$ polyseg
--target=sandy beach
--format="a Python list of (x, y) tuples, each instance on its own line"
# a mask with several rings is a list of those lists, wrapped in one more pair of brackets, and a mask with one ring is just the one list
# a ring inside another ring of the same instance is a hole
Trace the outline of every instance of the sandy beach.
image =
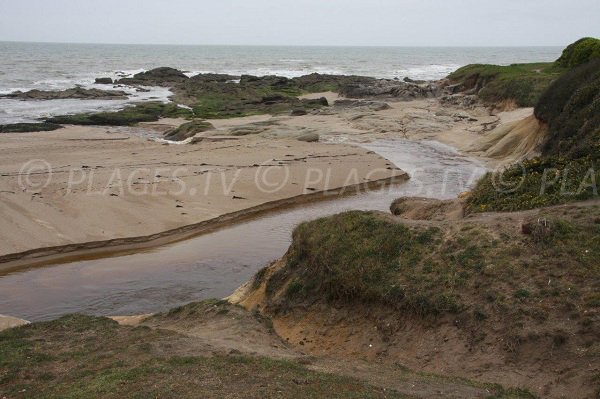
[[(54, 132), (1, 135), (0, 215), (1, 219), (0, 257), (5, 262), (91, 248), (79, 245), (92, 242), (94, 248), (104, 247), (103, 241), (129, 238), (138, 243), (155, 240), (163, 243), (180, 228), (188, 227), (234, 213), (236, 218), (244, 215), (244, 210), (267, 204), (279, 207), (282, 200), (302, 201), (303, 196), (343, 187), (403, 180), (405, 174), (381, 157), (350, 143), (367, 142), (378, 139), (436, 140), (479, 158), (490, 167), (532, 153), (537, 143), (524, 143), (513, 127), (525, 124), (532, 109), (523, 109), (491, 115), (487, 109), (479, 107), (469, 109), (441, 104), (437, 99), (406, 102), (363, 102), (349, 106), (334, 106), (318, 113), (295, 117), (263, 115), (210, 121), (216, 129), (196, 135), (194, 144), (171, 144), (133, 135), (120, 128), (70, 126)], [(178, 119), (166, 119), (142, 126), (161, 132), (185, 122)], [(72, 247), (37, 253), (26, 253), (34, 249), (65, 246)], [(321, 142), (303, 142), (296, 137), (317, 135)], [(334, 93), (318, 93), (310, 97), (327, 96), (333, 101), (340, 98)], [(109, 245), (127, 245), (126, 240)], [(187, 228), (185, 235), (194, 233)]]
[[(107, 128), (69, 127), (53, 133), (5, 134), (0, 137), (2, 175), (0, 179), (1, 235), (0, 254), (5, 255), (43, 247), (148, 235), (212, 219), (219, 216), (274, 201), (341, 187), (400, 176), (404, 173), (393, 169), (386, 160), (365, 150), (349, 145), (309, 143), (291, 139), (274, 140), (257, 137), (242, 137), (224, 141), (206, 141), (193, 145), (167, 145), (117, 133), (107, 133)], [(38, 168), (25, 178), (27, 167)]]

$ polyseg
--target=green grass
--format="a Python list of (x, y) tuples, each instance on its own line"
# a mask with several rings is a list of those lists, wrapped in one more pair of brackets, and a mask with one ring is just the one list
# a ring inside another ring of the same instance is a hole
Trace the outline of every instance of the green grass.
[(126, 126), (130, 126), (140, 122), (153, 122), (158, 120), (163, 117), (176, 117), (191, 118), (193, 115), (190, 110), (178, 107), (176, 104), (171, 103), (167, 104), (159, 103), (146, 103), (128, 107), (119, 111), (56, 116), (45, 120), (49, 123), (63, 124), (86, 125)]
[(458, 306), (455, 296), (451, 291), (442, 290), (432, 295), (425, 295), (421, 292), (405, 288), (412, 283), (416, 283), (423, 277), (421, 268), (426, 267), (427, 250), (439, 239), (439, 232), (435, 229), (414, 230), (400, 224), (390, 223), (363, 212), (351, 212), (302, 224), (294, 231), (293, 242), (287, 255), (287, 266), (280, 275), (271, 277), (267, 290), (274, 291), (289, 274), (294, 276), (287, 288), (286, 294), (291, 301), (300, 301), (308, 297), (321, 296), (329, 300), (358, 301), (365, 303), (382, 303), (421, 314), (436, 313), (456, 310)]
[[(543, 213), (538, 217), (545, 222), (538, 228), (537, 218), (531, 221), (532, 233), (515, 235), (513, 225), (491, 229), (484, 225), (465, 223), (443, 229), (406, 226), (370, 212), (349, 212), (302, 224), (294, 231), (292, 244), (286, 256), (286, 265), (271, 276), (266, 285), (267, 295), (276, 299), (270, 305), (274, 309), (282, 309), (324, 301), (334, 304), (369, 304), (422, 316), (438, 316), (456, 314), (480, 322), (492, 319), (514, 324), (526, 314), (534, 314), (539, 310), (533, 299), (548, 295), (548, 276), (559, 272), (561, 277), (553, 283), (560, 287), (544, 306), (563, 308), (567, 299), (577, 304), (580, 318), (596, 302), (593, 296), (600, 277), (600, 224), (592, 221), (600, 215), (600, 210), (586, 207), (584, 219), (580, 220), (578, 214), (563, 216), (556, 211)], [(567, 287), (577, 286), (581, 296), (573, 299)]]
[(517, 211), (598, 198), (600, 179), (600, 170), (597, 166), (597, 161), (590, 157), (586, 157), (573, 160), (562, 157), (537, 157), (511, 166), (496, 173), (487, 173), (476, 185), (468, 197), (466, 206), (467, 212)]
[(12, 124), (0, 125), (0, 133), (17, 133), (30, 132), (49, 131), (53, 131), (61, 128), (62, 126), (58, 124), (54, 123), (18, 123)]
[(493, 211), (515, 211), (590, 199), (599, 198), (600, 170), (598, 166), (600, 162), (600, 60), (595, 60), (568, 71), (553, 83), (541, 97), (535, 109), (536, 117), (549, 126), (542, 152), (542, 156), (513, 165), (495, 174), (489, 173), (480, 180), (468, 199), (467, 208), (470, 212)]
[(108, 319), (76, 315), (72, 315), (50, 322), (39, 323), (0, 332), (0, 397), (21, 398), (31, 397), (42, 398), (141, 398), (154, 397), (167, 398), (278, 397), (301, 398), (398, 398), (403, 396), (391, 391), (373, 387), (354, 379), (311, 371), (294, 362), (273, 360), (257, 357), (216, 355), (207, 357), (194, 355), (197, 351), (190, 340), (175, 333), (141, 327), (123, 327)]
[(560, 58), (556, 61), (559, 66), (571, 68), (584, 64), (594, 59), (600, 58), (600, 41), (599, 39), (587, 37), (588, 38), (583, 38), (568, 46), (563, 52)]
[(552, 63), (534, 63), (530, 64), (515, 64), (508, 66), (503, 66), (480, 64), (469, 65), (459, 69), (447, 77), (454, 83), (462, 83), (466, 90), (479, 87), (478, 95), (484, 102), (492, 104), (514, 100), (518, 106), (527, 107), (534, 106), (547, 87), (565, 71), (565, 69)]

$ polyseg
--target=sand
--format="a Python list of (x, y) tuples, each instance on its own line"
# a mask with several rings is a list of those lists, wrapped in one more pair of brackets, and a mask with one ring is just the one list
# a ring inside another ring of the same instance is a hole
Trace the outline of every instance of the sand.
[[(465, 109), (442, 105), (436, 99), (405, 102), (389, 102), (389, 109), (376, 111), (367, 107), (332, 107), (324, 112), (295, 117), (266, 115), (210, 121), (216, 129), (200, 134), (203, 140), (196, 144), (167, 144), (128, 134), (122, 129), (99, 127), (69, 127), (53, 132), (0, 135), (0, 265), (4, 269), (20, 259), (24, 265), (34, 258), (73, 252), (83, 252), (107, 246), (148, 245), (163, 244), (170, 239), (183, 239), (211, 226), (206, 222), (224, 223), (254, 212), (264, 212), (272, 207), (281, 206), (342, 187), (385, 182), (406, 175), (381, 157), (350, 143), (399, 138), (419, 140), (437, 140), (483, 160), (489, 167), (533, 153), (544, 131), (538, 128), (534, 141), (527, 142), (527, 132), (537, 127), (530, 108), (492, 115), (484, 108)], [(142, 126), (161, 132), (185, 121), (178, 119), (168, 119)], [(298, 142), (295, 136), (318, 133), (321, 143)], [(250, 135), (232, 137), (232, 132), (241, 127), (255, 129)], [(334, 93), (319, 93), (311, 97), (325, 95), (333, 101), (337, 98)], [(35, 251), (49, 247), (51, 251)]]
[[(346, 145), (301, 142), (293, 139), (272, 140), (254, 136), (239, 137), (229, 141), (206, 141), (193, 145), (167, 145), (118, 133), (106, 133), (112, 129), (89, 127), (70, 127), (50, 133), (0, 134), (0, 256), (45, 247), (149, 235), (208, 220), (227, 214), (270, 202), (350, 185), (402, 176), (403, 172), (394, 168), (384, 159), (363, 149)], [(28, 167), (33, 173), (27, 175)]]

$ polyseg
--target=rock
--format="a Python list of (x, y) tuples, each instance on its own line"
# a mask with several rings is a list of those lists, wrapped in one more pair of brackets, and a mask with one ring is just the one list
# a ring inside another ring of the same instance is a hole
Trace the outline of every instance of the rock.
[(0, 95), (0, 98), (8, 98), (24, 100), (43, 100), (66, 99), (79, 99), (84, 100), (88, 99), (97, 100), (119, 100), (128, 98), (128, 94), (124, 91), (110, 90), (88, 89), (78, 87), (61, 91), (32, 90), (25, 92), (18, 91), (8, 94)]
[(28, 132), (51, 131), (56, 130), (62, 128), (62, 126), (58, 124), (44, 122), (42, 123), (19, 123), (3, 125), (0, 125), (0, 133), (24, 133)]
[(358, 100), (345, 99), (341, 100), (337, 100), (334, 104), (334, 108), (341, 109), (361, 109), (375, 111), (379, 111), (389, 109), (391, 108), (390, 105), (384, 102), (378, 101)]
[(13, 317), (9, 316), (0, 315), (0, 331), (28, 324), (30, 323), (28, 321)]
[(102, 77), (100, 78), (96, 78), (95, 81), (96, 84), (113, 84), (113, 80), (109, 77)]
[(225, 74), (217, 74), (208, 73), (204, 74), (199, 74), (191, 77), (190, 80), (192, 82), (212, 82), (223, 83), (240, 80), (240, 76), (231, 75)]
[(213, 130), (214, 126), (208, 122), (201, 120), (195, 120), (183, 124), (177, 128), (168, 131), (164, 133), (163, 137), (168, 140), (175, 141), (182, 141), (194, 136), (198, 133)]
[(169, 67), (160, 67), (148, 71), (139, 73), (130, 78), (123, 78), (115, 82), (116, 83), (130, 85), (166, 86), (171, 86), (189, 79), (182, 71)]
[(439, 92), (438, 86), (433, 82), (422, 84), (416, 84), (386, 79), (380, 79), (366, 83), (349, 85), (343, 86), (340, 90), (340, 94), (350, 98), (364, 98), (385, 96), (392, 97), (404, 100), (409, 100), (421, 98), (432, 98), (438, 96)]
[(292, 110), (290, 115), (293, 116), (302, 116), (307, 115), (307, 111), (304, 109), (296, 109)]
[(306, 107), (313, 107), (317, 108), (329, 106), (328, 100), (324, 97), (321, 97), (317, 99), (303, 99), (301, 100), (302, 104)]
[(316, 133), (305, 133), (307, 134), (303, 134), (295, 138), (299, 141), (308, 142), (318, 142), (319, 140), (319, 135)]

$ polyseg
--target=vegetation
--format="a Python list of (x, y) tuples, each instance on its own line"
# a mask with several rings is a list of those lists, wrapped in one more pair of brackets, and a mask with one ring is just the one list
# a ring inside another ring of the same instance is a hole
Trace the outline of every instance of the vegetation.
[(560, 58), (556, 61), (558, 65), (567, 68), (575, 67), (586, 63), (594, 59), (600, 58), (600, 40), (598, 39), (587, 37), (589, 38), (583, 38), (568, 46), (563, 52)]
[(183, 124), (175, 129), (168, 131), (164, 134), (164, 138), (167, 139), (177, 141), (181, 141), (193, 136), (198, 133), (203, 132), (214, 129), (214, 126), (208, 122), (201, 120), (196, 119), (190, 122)]
[(597, 165), (600, 160), (600, 60), (595, 60), (567, 72), (551, 85), (541, 97), (535, 109), (536, 117), (548, 125), (548, 133), (542, 156), (513, 165), (498, 173), (488, 173), (477, 185), (468, 200), (467, 207), (470, 212), (487, 211), (511, 211), (589, 199), (598, 197), (598, 185), (600, 181), (600, 170)]
[(503, 66), (479, 64), (469, 65), (459, 69), (448, 76), (451, 82), (462, 85), (464, 90), (474, 90), (485, 103), (496, 104), (505, 101), (515, 101), (516, 105), (524, 107), (530, 107), (535, 105), (541, 95), (550, 84), (564, 72), (564, 68), (551, 63), (535, 63), (531, 64), (515, 64), (508, 66)]
[(19, 133), (28, 132), (51, 131), (56, 130), (61, 128), (62, 126), (58, 124), (52, 123), (16, 123), (14, 124), (0, 125), (0, 133)]
[[(442, 291), (432, 295), (425, 295), (421, 292), (404, 288), (408, 282), (415, 283), (422, 277), (415, 265), (423, 264), (426, 252), (434, 242), (439, 241), (439, 232), (434, 229), (420, 231), (411, 229), (399, 224), (393, 224), (375, 217), (371, 213), (350, 212), (300, 225), (293, 234), (293, 241), (287, 256), (287, 267), (283, 272), (294, 276), (287, 289), (287, 297), (294, 301), (313, 296), (321, 296), (331, 300), (370, 302), (379, 302), (421, 313), (439, 312), (458, 309), (455, 297), (451, 292)], [(287, 275), (281, 275), (270, 280), (270, 291), (277, 290), (279, 282), (287, 280)]]
[(166, 104), (154, 102), (140, 104), (128, 107), (122, 110), (111, 112), (104, 112), (89, 114), (90, 113), (81, 114), (57, 116), (47, 119), (46, 123), (82, 125), (130, 126), (140, 122), (153, 122), (165, 117), (177, 117), (190, 118), (194, 115), (190, 110), (182, 108), (172, 103)]
[[(478, 309), (482, 314), (506, 319), (511, 325), (536, 308), (535, 300), (524, 302), (511, 294), (526, 287), (531, 293), (531, 298), (544, 299), (546, 304), (561, 309), (568, 301), (578, 310), (578, 317), (583, 317), (589, 307), (585, 298), (594, 295), (595, 286), (600, 283), (600, 264), (596, 261), (600, 255), (600, 226), (590, 214), (600, 216), (600, 211), (595, 207), (585, 220), (578, 220), (580, 209), (569, 215), (547, 212), (545, 230), (515, 237), (512, 224), (490, 230), (487, 226), (466, 223), (441, 229), (437, 228), (410, 227), (369, 212), (349, 212), (302, 224), (294, 231), (292, 244), (286, 256), (286, 266), (277, 271), (267, 282), (267, 295), (272, 296), (277, 292), (285, 292), (281, 303), (273, 303), (274, 308), (287, 307), (321, 301), (349, 304), (377, 304), (423, 316), (459, 313), (466, 314)], [(551, 275), (553, 270), (564, 270), (549, 293), (547, 274), (536, 273), (543, 269)], [(567, 288), (577, 286), (577, 297), (573, 297)]]
[(70, 315), (51, 322), (39, 323), (0, 332), (0, 396), (13, 398), (26, 397), (51, 398), (88, 398), (92, 397), (115, 398), (131, 397), (192, 398), (252, 397), (321, 398), (399, 398), (399, 394), (370, 386), (353, 379), (310, 371), (297, 363), (236, 355), (197, 356), (198, 349), (185, 337), (163, 330), (155, 330), (145, 327), (124, 327), (109, 319), (75, 315)]

